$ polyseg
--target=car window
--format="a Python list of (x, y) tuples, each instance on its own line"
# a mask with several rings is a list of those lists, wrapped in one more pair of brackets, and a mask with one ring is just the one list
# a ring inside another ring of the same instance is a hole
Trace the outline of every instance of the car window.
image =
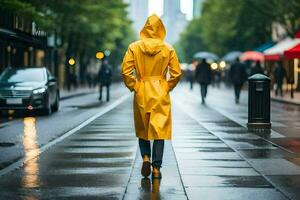
[(10, 69), (6, 70), (1, 74), (0, 78), (0, 82), (7, 82), (11, 83), (16, 82), (40, 82), (45, 81), (46, 78), (44, 73), (43, 69), (38, 68), (34, 69), (35, 68), (30, 68), (26, 69), (26, 68), (24, 69)]
[(52, 76), (49, 70), (46, 70), (47, 74), (47, 76), (48, 78)]

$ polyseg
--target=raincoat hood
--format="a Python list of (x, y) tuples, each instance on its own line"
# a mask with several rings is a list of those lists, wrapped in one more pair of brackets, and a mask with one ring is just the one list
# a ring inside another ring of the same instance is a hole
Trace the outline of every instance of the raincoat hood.
[(148, 18), (143, 28), (140, 33), (141, 44), (139, 45), (142, 51), (147, 54), (150, 55), (155, 55), (161, 51), (164, 46), (164, 39), (166, 35), (166, 31), (164, 26), (161, 20), (157, 15), (153, 14), (152, 16), (148, 17)]

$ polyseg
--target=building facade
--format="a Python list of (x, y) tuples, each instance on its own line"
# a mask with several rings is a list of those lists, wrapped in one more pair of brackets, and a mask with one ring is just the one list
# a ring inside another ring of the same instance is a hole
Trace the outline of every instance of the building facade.
[(21, 17), (8, 13), (3, 13), (3, 11), (0, 15), (0, 72), (2, 72), (5, 68), (10, 67), (33, 66), (42, 66), (51, 67), (51, 60), (49, 51), (49, 47), (47, 41), (47, 34), (42, 30), (38, 28), (35, 22), (26, 20)]
[(202, 6), (205, 0), (193, 0), (193, 17), (196, 18), (200, 17), (202, 13)]
[(175, 44), (178, 40), (180, 36), (180, 35), (186, 27), (188, 22), (186, 18), (185, 14), (182, 13), (180, 7), (180, 0), (164, 0), (164, 9), (162, 19), (165, 25), (167, 33), (166, 41), (171, 44)]
[(140, 30), (141, 30), (148, 16), (148, 0), (124, 0), (125, 3), (129, 5), (128, 7), (128, 11), (129, 17), (132, 21), (134, 30), (138, 38), (139, 36)]

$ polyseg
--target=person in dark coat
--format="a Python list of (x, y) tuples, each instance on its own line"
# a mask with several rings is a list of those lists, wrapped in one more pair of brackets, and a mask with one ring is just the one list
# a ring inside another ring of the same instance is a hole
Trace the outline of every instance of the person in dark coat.
[(247, 79), (247, 75), (245, 65), (240, 62), (239, 58), (237, 58), (235, 63), (232, 64), (229, 72), (231, 81), (234, 87), (235, 99), (236, 104), (238, 104), (239, 103), (240, 95), (241, 90), (244, 83)]
[(205, 100), (207, 93), (207, 88), (210, 83), (211, 83), (211, 79), (212, 73), (210, 66), (206, 61), (206, 59), (202, 59), (202, 62), (197, 65), (196, 68), (195, 77), (198, 82), (200, 85), (201, 92), (202, 104), (205, 104)]
[(278, 63), (275, 64), (274, 76), (276, 85), (275, 94), (276, 96), (280, 93), (281, 96), (283, 96), (283, 92), (282, 87), (284, 79), (287, 77), (285, 68), (280, 64)]
[(255, 64), (255, 65), (251, 70), (250, 74), (251, 76), (255, 74), (264, 74), (263, 70), (261, 66), (260, 61), (257, 61)]
[(106, 92), (107, 90), (106, 96), (106, 100), (109, 101), (110, 97), (110, 86), (112, 79), (112, 70), (110, 65), (109, 64), (107, 59), (105, 59), (99, 71), (98, 76), (98, 80), (100, 84), (99, 89), (99, 100), (102, 101), (102, 88), (105, 87), (106, 87)]

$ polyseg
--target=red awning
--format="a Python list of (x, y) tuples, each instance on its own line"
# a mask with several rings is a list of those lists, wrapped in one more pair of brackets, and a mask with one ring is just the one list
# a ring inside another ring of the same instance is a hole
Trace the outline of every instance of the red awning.
[(300, 38), (300, 31), (296, 32), (296, 34), (294, 36), (294, 38)]
[(289, 59), (300, 58), (300, 44), (297, 45), (292, 48), (288, 50), (284, 51), (284, 54), (285, 58)]
[(275, 54), (271, 55), (264, 55), (264, 59), (268, 61), (280, 61), (281, 59), (281, 55), (279, 54)]
[(243, 53), (242, 54), (240, 57), (241, 61), (248, 61), (246, 60), (253, 61), (262, 61), (264, 60), (264, 56), (261, 52), (251, 51), (247, 51)]

